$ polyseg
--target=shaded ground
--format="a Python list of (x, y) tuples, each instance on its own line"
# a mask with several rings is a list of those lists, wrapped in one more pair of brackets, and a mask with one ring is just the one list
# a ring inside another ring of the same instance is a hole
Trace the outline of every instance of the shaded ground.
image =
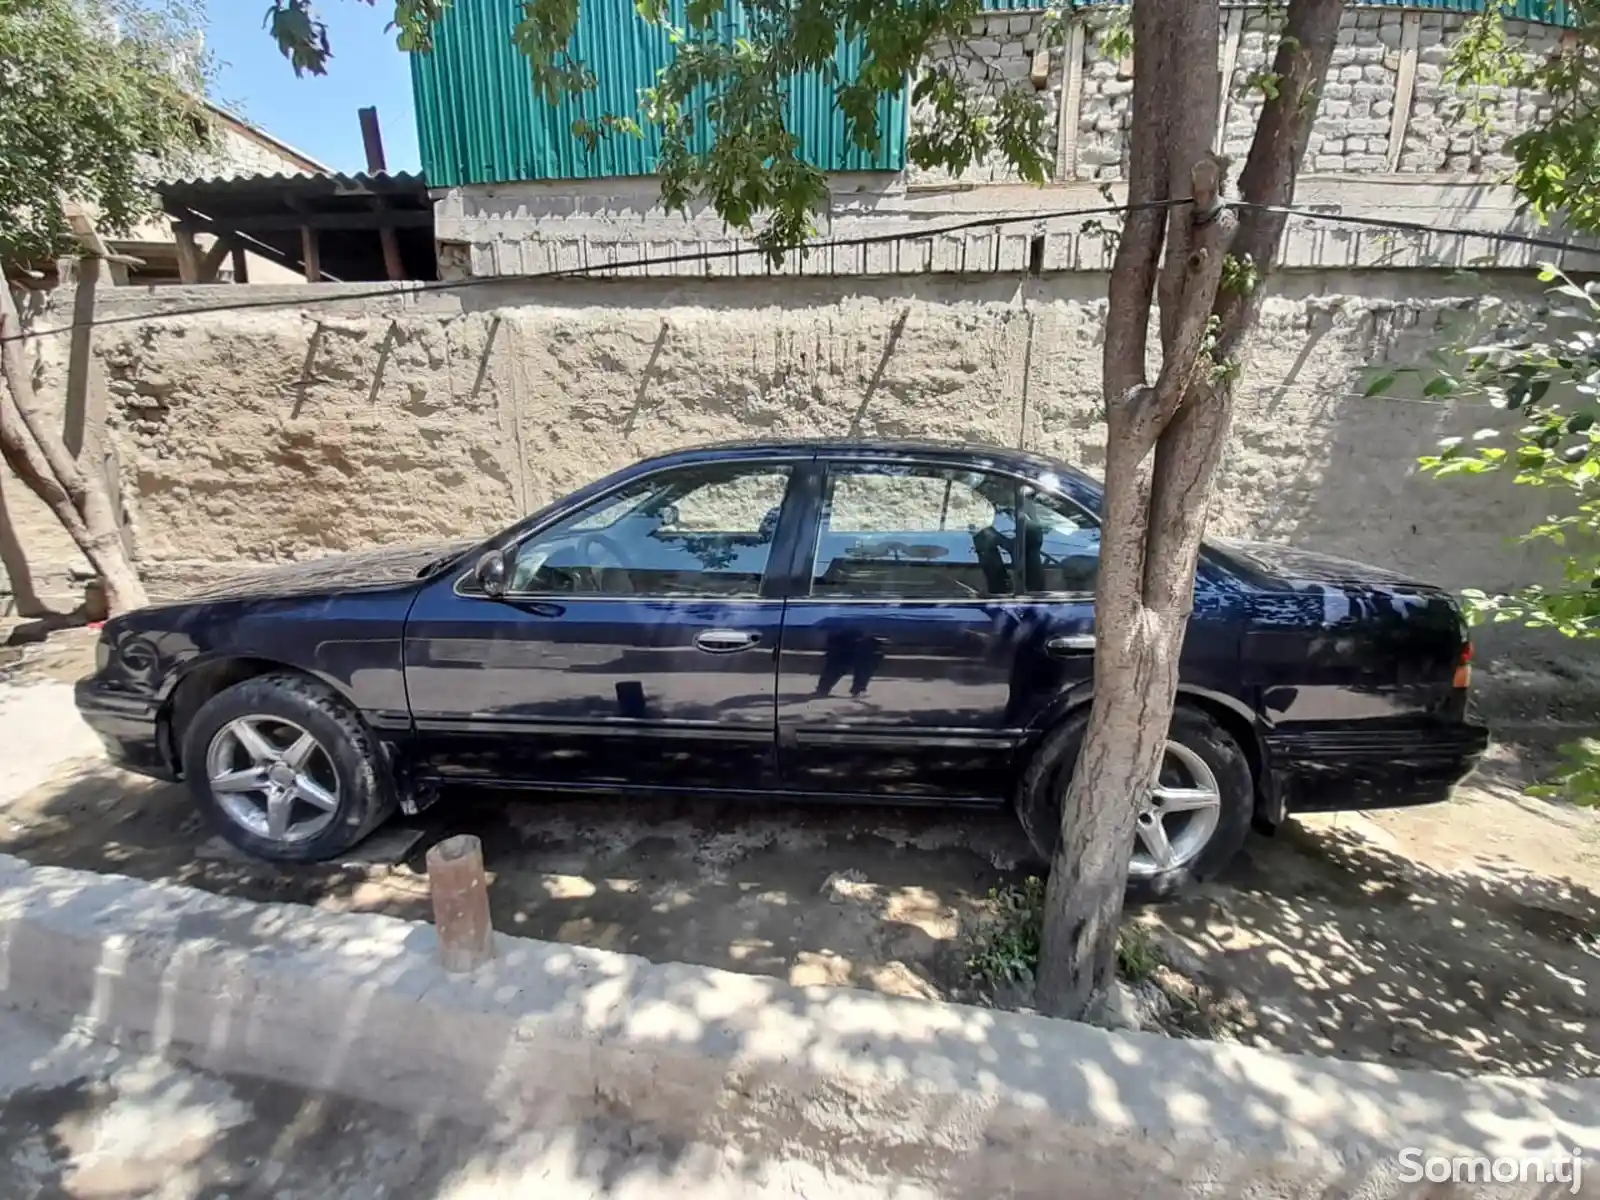
[(857, 1182), (834, 1178), (815, 1165), (781, 1161), (745, 1162), (735, 1150), (665, 1143), (619, 1121), (592, 1122), (556, 1131), (511, 1126), (483, 1129), (450, 1119), (399, 1113), (374, 1104), (255, 1079), (206, 1071), (112, 1048), (34, 1018), (0, 1009), (0, 1195), (9, 1200), (369, 1200), (392, 1197), (420, 1200), (586, 1200), (599, 1197), (645, 1200), (820, 1195), (865, 1199), (881, 1192)]
[[(182, 790), (114, 771), (85, 748), (61, 678), (83, 673), (82, 649), (54, 641), (0, 697), (0, 744), (30, 747), (31, 762), (62, 752), (48, 779), (0, 789), (0, 849), (33, 861), (171, 880), (231, 894), (425, 918), (430, 914), (421, 854), (437, 837), (468, 831), (484, 839), (495, 924), (509, 932), (817, 983), (850, 984), (903, 995), (977, 999), (965, 965), (971, 935), (989, 913), (988, 892), (1038, 870), (1010, 814), (575, 800), (449, 794), (417, 823), (425, 835), (402, 863), (276, 869), (219, 856)], [(1229, 875), (1192, 897), (1139, 914), (1182, 972), (1228, 1003), (1222, 1035), (1287, 1049), (1448, 1069), (1559, 1076), (1600, 1072), (1600, 813), (1524, 798), (1519, 790), (1548, 754), (1551, 737), (1537, 743), (1501, 746), (1452, 803), (1423, 809), (1306, 819), (1273, 839), (1255, 839)]]

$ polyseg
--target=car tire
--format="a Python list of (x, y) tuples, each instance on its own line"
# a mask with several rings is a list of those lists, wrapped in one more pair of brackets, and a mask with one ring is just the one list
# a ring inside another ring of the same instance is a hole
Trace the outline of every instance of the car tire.
[[(1202, 764), (1215, 783), (1218, 799), (1216, 823), (1183, 861), (1172, 868), (1129, 877), (1127, 893), (1130, 900), (1151, 901), (1169, 897), (1202, 880), (1211, 878), (1231, 861), (1246, 842), (1254, 811), (1254, 781), (1248, 759), (1235, 738), (1209, 715), (1182, 702), (1175, 708), (1169, 734), (1167, 771), (1179, 755)], [(1052, 861), (1060, 836), (1061, 804), (1084, 738), (1089, 713), (1086, 708), (1073, 714), (1050, 732), (1033, 755), (1021, 778), (1015, 804), (1019, 820), (1033, 847), (1046, 862)]]
[[(247, 679), (215, 695), (196, 712), (184, 736), (185, 778), (196, 803), (219, 834), (249, 856), (273, 862), (313, 862), (333, 857), (356, 845), (388, 818), (396, 806), (394, 785), (376, 738), (358, 714), (328, 686), (298, 673), (278, 672)], [(264, 747), (286, 756), (307, 734), (314, 743), (297, 773), (284, 757), (265, 767), (271, 756), (250, 753), (255, 738), (240, 738), (246, 730), (264, 740)], [(268, 789), (294, 792), (285, 828), (275, 836), (269, 814)], [(264, 778), (259, 790), (243, 779), (227, 789), (217, 786), (259, 768)], [(274, 768), (279, 778), (288, 769), (294, 779), (274, 782)]]

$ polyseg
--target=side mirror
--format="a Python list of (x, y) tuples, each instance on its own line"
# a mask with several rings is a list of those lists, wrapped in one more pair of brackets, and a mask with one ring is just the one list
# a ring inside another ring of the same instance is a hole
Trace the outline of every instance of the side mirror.
[(485, 595), (497, 598), (504, 594), (506, 586), (506, 563), (504, 553), (498, 550), (486, 551), (478, 560), (475, 569), (475, 577)]

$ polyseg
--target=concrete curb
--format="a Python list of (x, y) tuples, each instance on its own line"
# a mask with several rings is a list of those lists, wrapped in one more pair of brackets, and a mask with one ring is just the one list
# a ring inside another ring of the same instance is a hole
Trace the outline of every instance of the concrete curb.
[[(1408, 1146), (1432, 1155), (1540, 1155), (1565, 1142), (1596, 1159), (1581, 1194), (1600, 1196), (1600, 1084), (1443, 1076), (1145, 1035), (1113, 1034), (1067, 1022), (827, 988), (798, 989), (770, 979), (502, 936), (499, 961), (466, 979), (439, 970), (431, 927), (390, 918), (250, 903), (173, 886), (29, 865), (0, 854), (0, 1001), (76, 1020), (99, 1036), (162, 1049), (207, 1066), (341, 1092), (413, 1111), (554, 1127), (619, 1116), (681, 1143), (736, 1147), (748, 1161), (803, 1158), (923, 1196), (1382, 1196), (1419, 1194), (1433, 1185), (1400, 1182), (1395, 1155)], [(1509, 1188), (1465, 1187), (1451, 1195), (1551, 1195), (1534, 1182)]]

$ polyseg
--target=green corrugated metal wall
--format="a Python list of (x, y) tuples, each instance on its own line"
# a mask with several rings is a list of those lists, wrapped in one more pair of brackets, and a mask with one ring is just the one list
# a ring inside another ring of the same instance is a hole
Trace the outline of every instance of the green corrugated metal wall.
[[(672, 53), (665, 32), (639, 20), (631, 0), (585, 0), (571, 53), (594, 69), (599, 81), (596, 91), (551, 105), (535, 94), (527, 61), (511, 42), (511, 31), (521, 16), (521, 0), (455, 0), (437, 27), (433, 52), (410, 56), (422, 163), (431, 186), (528, 180), (581, 179), (654, 174), (660, 148), (659, 131), (645, 125), (643, 139), (624, 135), (604, 138), (592, 153), (569, 132), (575, 119), (637, 112), (637, 89), (649, 85)], [(878, 113), (882, 144), (876, 155), (857, 148), (849, 137), (830, 85), (820, 79), (803, 79), (791, 84), (788, 109), (791, 129), (800, 136), (807, 160), (835, 171), (898, 170), (906, 164), (906, 95), (880, 101)], [(1564, 0), (1517, 0), (1516, 13), (1526, 19), (1565, 24), (1567, 16)], [(1481, 11), (1486, 0), (1359, 0), (1363, 3), (1456, 11)], [(849, 78), (860, 64), (859, 46), (842, 47), (836, 60), (841, 78)], [(1042, 0), (982, 0), (987, 10), (1040, 10)]]
[[(588, 64), (599, 80), (596, 91), (552, 105), (535, 93), (527, 60), (513, 45), (510, 33), (521, 15), (521, 0), (455, 0), (437, 27), (433, 51), (412, 56), (411, 66), (422, 163), (431, 186), (530, 180), (595, 178), (654, 174), (660, 149), (660, 132), (646, 124), (643, 139), (624, 135), (604, 138), (592, 153), (570, 133), (574, 119), (637, 113), (637, 90), (650, 84), (671, 53), (666, 33), (639, 20), (631, 0), (583, 0), (579, 27), (571, 45), (572, 55)], [(806, 159), (832, 171), (898, 170), (905, 165), (905, 97), (881, 100), (878, 112), (882, 143), (877, 155), (860, 149), (850, 139), (830, 86), (819, 78), (795, 80), (789, 95), (790, 128), (800, 137)], [(847, 45), (835, 58), (841, 77), (848, 78), (859, 68), (861, 48)]]

